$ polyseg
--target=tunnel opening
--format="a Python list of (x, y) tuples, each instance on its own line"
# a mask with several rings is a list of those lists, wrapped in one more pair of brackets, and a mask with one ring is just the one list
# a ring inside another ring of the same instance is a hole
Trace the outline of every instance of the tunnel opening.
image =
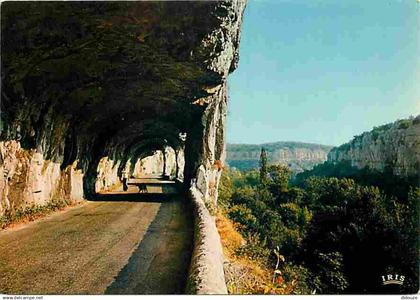
[(122, 182), (125, 177), (127, 180), (143, 178), (152, 176), (157, 178), (166, 179), (177, 180), (181, 182), (184, 177), (184, 153), (186, 134), (175, 124), (160, 119), (154, 120), (137, 121), (126, 128), (122, 128), (109, 143), (105, 146), (105, 150), (98, 162), (94, 176), (96, 173), (94, 192), (97, 193), (112, 188)]
[[(124, 150), (123, 155), (115, 155), (115, 157), (122, 157), (114, 160), (108, 156), (100, 158), (97, 168), (97, 177), (95, 183), (95, 195), (109, 191), (136, 192), (144, 194), (161, 193), (168, 194), (173, 194), (176, 190), (175, 186), (179, 187), (183, 182), (185, 161), (184, 154), (186, 136), (185, 132), (172, 135), (166, 135), (159, 137), (155, 136), (148, 138), (137, 138), (132, 143), (124, 144), (129, 146)], [(130, 185), (135, 187), (138, 190), (128, 189)]]

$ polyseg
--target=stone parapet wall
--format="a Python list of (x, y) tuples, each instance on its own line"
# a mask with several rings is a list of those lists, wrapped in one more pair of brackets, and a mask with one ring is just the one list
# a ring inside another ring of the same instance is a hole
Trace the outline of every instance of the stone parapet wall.
[(203, 196), (195, 187), (191, 187), (189, 195), (193, 205), (194, 219), (194, 228), (195, 232), (194, 237), (194, 246), (188, 279), (186, 292), (190, 294), (227, 294), (227, 288), (225, 282), (224, 270), (223, 266), (224, 260), (223, 251), (220, 239), (215, 222), (215, 218), (209, 212), (203, 200)]

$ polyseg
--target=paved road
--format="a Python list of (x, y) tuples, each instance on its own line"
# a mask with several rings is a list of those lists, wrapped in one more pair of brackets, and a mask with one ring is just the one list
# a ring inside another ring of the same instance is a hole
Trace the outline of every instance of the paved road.
[[(146, 195), (120, 195), (113, 193), (109, 201), (88, 202), (80, 206), (54, 214), (44, 219), (15, 228), (0, 231), (0, 293), (17, 294), (172, 294), (183, 293), (191, 255), (193, 236), (192, 218), (186, 205), (177, 195), (170, 195), (166, 201), (158, 202), (155, 197), (150, 200)], [(132, 187), (128, 192), (134, 192)]]

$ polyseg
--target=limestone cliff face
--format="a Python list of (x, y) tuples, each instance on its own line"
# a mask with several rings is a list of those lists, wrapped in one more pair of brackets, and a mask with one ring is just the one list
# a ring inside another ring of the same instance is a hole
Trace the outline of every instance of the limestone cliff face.
[(289, 166), (294, 172), (301, 172), (310, 169), (315, 165), (326, 161), (328, 152), (333, 147), (315, 144), (292, 142), (279, 142), (277, 143), (263, 144), (259, 145), (233, 144), (227, 146), (227, 161), (230, 167), (235, 167), (241, 170), (245, 170), (257, 168), (259, 163), (261, 148), (263, 147), (267, 150), (268, 159), (270, 164), (281, 164)]
[(332, 149), (328, 155), (328, 161), (332, 162), (343, 161), (350, 161), (352, 165), (358, 168), (369, 167), (376, 170), (382, 171), (387, 167), (391, 168), (394, 174), (405, 176), (419, 175), (420, 167), (420, 115), (415, 118), (402, 120), (375, 128), (372, 131), (366, 132), (356, 137), (348, 143)]
[(62, 170), (59, 164), (49, 160), (45, 160), (42, 154), (34, 150), (23, 150), (19, 142), (13, 141), (7, 141), (5, 142), (0, 142), (0, 155), (2, 164), (0, 170), (0, 216), (9, 211), (13, 211), (33, 205), (44, 205), (53, 200), (66, 200), (71, 202), (83, 199), (83, 175), (81, 171), (76, 168), (77, 161)]
[(157, 151), (152, 155), (144, 158), (137, 161), (135, 165), (133, 174), (135, 177), (139, 177), (147, 175), (163, 175), (163, 173), (168, 174), (172, 173), (172, 170), (174, 166), (174, 155), (171, 155), (175, 152), (173, 151), (168, 151), (168, 154), (172, 156), (167, 158), (168, 164), (165, 168), (165, 172), (163, 171), (164, 165), (164, 159), (162, 151)]
[[(225, 131), (228, 97), (227, 76), (236, 69), (239, 57), (239, 52), (240, 30), (242, 23), (243, 13), (247, 2), (243, 0), (234, 0), (222, 3), (220, 12), (215, 12), (220, 22), (220, 27), (206, 36), (202, 43), (202, 46), (205, 52), (212, 53), (206, 63), (207, 67), (221, 77), (221, 82), (206, 89), (207, 95), (195, 101), (194, 103), (203, 107), (203, 113), (201, 117), (200, 127), (196, 127), (190, 131), (190, 137), (187, 141), (185, 149), (185, 170), (184, 175), (186, 182), (190, 181), (191, 188), (198, 190), (207, 204), (217, 205), (217, 192), (223, 164), (226, 157), (226, 138)], [(200, 141), (195, 144), (194, 141)]]
[(165, 150), (165, 158), (163, 151), (157, 150), (153, 155), (137, 160), (131, 173), (134, 177), (138, 178), (150, 175), (157, 175), (159, 176), (164, 175), (169, 176), (183, 180), (183, 172), (185, 163), (184, 160), (184, 155), (182, 149), (177, 152), (173, 149), (168, 146)]

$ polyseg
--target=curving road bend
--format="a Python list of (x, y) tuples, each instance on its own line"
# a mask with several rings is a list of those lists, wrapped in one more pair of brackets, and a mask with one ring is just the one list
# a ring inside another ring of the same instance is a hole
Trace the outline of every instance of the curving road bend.
[[(0, 231), (0, 294), (183, 294), (192, 251), (193, 235), (192, 217), (189, 208), (178, 194), (158, 194), (159, 187), (156, 183), (150, 187), (154, 194), (138, 194), (135, 186), (131, 185), (127, 193), (117, 192), (101, 195), (101, 201), (92, 201), (49, 216), (43, 219), (14, 228)], [(166, 186), (162, 185), (159, 190), (165, 192)]]

